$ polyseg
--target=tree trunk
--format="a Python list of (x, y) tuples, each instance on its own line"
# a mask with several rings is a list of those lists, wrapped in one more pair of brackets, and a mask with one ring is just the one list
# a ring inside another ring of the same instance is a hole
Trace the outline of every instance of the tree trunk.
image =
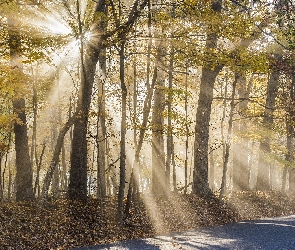
[[(151, 49), (152, 45), (151, 22), (151, 4), (149, 0), (148, 1), (148, 34), (149, 38), (148, 43), (147, 62), (146, 69), (146, 83), (147, 93), (144, 102), (143, 106), (142, 121), (139, 131), (138, 143), (136, 140), (136, 134), (134, 134), (135, 145), (135, 157), (133, 165), (133, 171), (138, 172), (140, 171), (138, 169), (140, 164), (139, 161), (141, 149), (142, 149), (145, 132), (146, 131), (149, 118), (152, 102), (154, 91), (155, 84), (156, 84), (158, 68), (155, 66), (151, 83), (150, 82), (150, 77), (151, 65), (150, 67), (151, 61)], [(132, 174), (133, 178), (137, 178), (136, 174)], [(132, 182), (137, 185), (138, 183), (134, 181)], [(135, 102), (134, 105), (138, 105)], [(134, 87), (135, 85), (137, 83), (134, 83)], [(136, 111), (136, 108), (133, 109)]]
[(189, 132), (188, 109), (188, 67), (186, 64), (185, 86), (185, 91), (186, 89), (185, 98), (185, 123), (186, 121), (185, 128), (186, 139), (185, 142), (185, 168), (184, 179), (185, 177), (184, 184), (184, 194), (187, 194), (188, 180), (188, 155), (189, 137)]
[(275, 100), (277, 95), (279, 79), (279, 72), (272, 72), (269, 77), (267, 89), (267, 94), (265, 108), (264, 115), (262, 123), (262, 127), (266, 135), (261, 141), (259, 150), (258, 171), (256, 189), (262, 191), (267, 191), (271, 189), (270, 182), (270, 162), (269, 155), (271, 151), (270, 145), (271, 137), (271, 128), (273, 124), (273, 115), (275, 108)]
[(291, 166), (292, 167), (288, 166), (289, 174), (289, 191), (293, 193), (295, 192), (295, 179), (294, 160), (294, 154), (295, 144), (294, 146), (295, 131), (294, 127), (295, 121), (295, 112), (294, 108), (295, 102), (295, 74), (292, 74), (292, 79), (290, 91), (290, 104), (288, 112), (287, 133), (287, 155), (286, 159)]
[[(194, 148), (194, 161), (193, 184), (193, 193), (203, 197), (213, 194), (209, 186), (208, 175), (208, 153), (209, 131), (210, 117), (211, 113), (211, 109), (213, 98), (213, 92), (215, 80), (218, 74), (224, 66), (220, 65), (214, 66), (209, 62), (207, 66), (202, 68), (202, 72), (200, 88), (200, 92), (198, 101), (198, 105), (196, 115), (195, 137)], [(209, 51), (213, 51), (217, 46), (217, 42), (218, 38), (216, 34), (208, 32), (206, 42), (205, 50)], [(218, 1), (212, 1), (212, 9), (217, 12), (221, 12), (221, 1), (217, 0)]]
[[(249, 147), (249, 139), (244, 135), (247, 131), (247, 124), (244, 119), (239, 119), (241, 120), (236, 121), (234, 126), (236, 135), (238, 135), (238, 140), (234, 143), (233, 148), (234, 153), (233, 156), (233, 190), (238, 191), (245, 191), (250, 189), (249, 185), (250, 175), (250, 169), (248, 156), (250, 148)], [(249, 82), (247, 88), (246, 80), (243, 76), (239, 76), (237, 91), (240, 99), (238, 107), (239, 117), (241, 118), (243, 117), (243, 113), (248, 107), (248, 99), (252, 83), (253, 82)]]
[(13, 101), (14, 112), (20, 120), (22, 124), (16, 122), (14, 126), (15, 140), (16, 162), (16, 175), (15, 179), (16, 191), (16, 200), (19, 201), (26, 200), (30, 200), (34, 198), (33, 187), (33, 183), (32, 185), (33, 180), (32, 167), (30, 159), (28, 142), (27, 129), (27, 125), (25, 109), (25, 100), (22, 98)]
[(122, 104), (121, 113), (121, 126), (120, 153), (120, 180), (119, 184), (118, 201), (118, 218), (121, 225), (123, 225), (124, 213), (124, 195), (126, 176), (126, 123), (127, 116), (126, 118), (127, 96), (127, 89), (125, 83), (125, 73), (124, 69), (125, 53), (124, 51), (125, 47), (125, 42), (122, 42), (121, 45), (119, 54), (120, 56), (120, 71), (121, 93), (121, 100)]
[(53, 174), (58, 164), (59, 160), (59, 156), (63, 146), (64, 137), (75, 121), (75, 116), (76, 118), (77, 114), (76, 112), (72, 117), (69, 118), (65, 125), (61, 129), (57, 138), (55, 147), (51, 162), (48, 170), (45, 175), (44, 180), (42, 191), (41, 199), (41, 203), (45, 204), (47, 200), (48, 196), (48, 193)]
[[(139, 185), (138, 181), (139, 177), (139, 168), (140, 164), (139, 161), (141, 149), (142, 149), (145, 132), (147, 128), (147, 125), (149, 118), (153, 96), (154, 87), (156, 82), (157, 76), (157, 68), (155, 65), (151, 84), (150, 81), (150, 75), (151, 53), (152, 42), (151, 25), (151, 5), (150, 0), (148, 0), (148, 37), (149, 35), (146, 68), (146, 83), (147, 93), (145, 97), (143, 106), (142, 121), (139, 131), (139, 137), (137, 142), (137, 132), (135, 126), (134, 131), (135, 159), (134, 157), (133, 168), (131, 174), (128, 192), (127, 197), (125, 214), (127, 215), (129, 214), (129, 210), (131, 206), (131, 199), (134, 195), (136, 189), (138, 192)], [(136, 79), (137, 79), (136, 65), (134, 62), (134, 88), (133, 107), (134, 111), (133, 120), (134, 124), (136, 124), (137, 114), (137, 83)]]
[[(73, 200), (87, 200), (87, 139), (86, 137), (87, 133), (88, 115), (90, 107), (93, 86), (97, 63), (99, 58), (99, 54), (102, 48), (102, 38), (98, 39), (97, 44), (89, 43), (87, 45), (85, 57), (84, 59), (83, 37), (80, 38), (81, 76), (80, 91), (77, 104), (78, 117), (76, 117), (74, 124), (72, 144), (70, 176), (68, 192), (69, 194), (69, 198)], [(96, 5), (95, 13), (106, 13), (106, 5), (105, 0), (100, 0)], [(79, 2), (77, 1), (79, 29), (79, 33), (82, 35), (83, 31), (80, 17)], [(100, 23), (105, 22), (104, 17), (101, 17)], [(98, 31), (100, 31), (100, 26), (97, 26)]]
[(45, 142), (43, 145), (41, 154), (39, 160), (36, 161), (37, 166), (35, 182), (34, 189), (34, 191), (35, 197), (36, 195), (39, 200), (40, 196), (40, 173), (43, 157), (45, 150), (46, 147)]
[[(21, 97), (21, 93), (16, 93), (16, 96), (12, 103), (14, 112), (19, 120), (14, 124), (15, 141), (16, 161), (16, 176), (15, 180), (16, 190), (16, 201), (26, 200), (30, 200), (34, 198), (33, 187), (33, 174), (29, 148), (28, 142), (27, 127), (27, 121), (25, 108), (25, 99)], [(21, 51), (21, 41), (20, 36), (18, 33), (18, 27), (15, 27), (13, 18), (8, 17), (7, 20), (9, 30), (8, 37), (9, 35), (8, 42), (10, 50), (11, 65), (14, 69), (14, 74), (22, 74)]]
[(100, 69), (99, 92), (98, 108), (99, 110), (98, 114), (97, 129), (97, 145), (98, 149), (97, 154), (98, 154), (97, 165), (97, 197), (106, 197), (106, 175), (105, 171), (106, 167), (106, 141), (107, 136), (106, 129), (106, 121), (105, 116), (106, 118), (105, 101), (105, 94), (106, 72), (106, 49), (103, 49), (100, 54), (99, 61)]
[[(164, 130), (164, 120), (163, 116), (164, 108), (164, 102), (165, 104), (163, 89), (165, 83), (164, 74), (163, 70), (157, 67), (157, 81), (155, 85), (154, 95), (154, 99), (152, 115), (152, 193), (159, 195), (164, 195), (167, 191), (167, 184), (165, 179), (166, 175), (165, 170), (165, 163), (164, 140), (164, 136), (163, 138)], [(158, 54), (156, 64), (159, 65), (160, 63), (160, 59), (163, 55), (164, 48), (162, 39), (158, 45)]]
[[(166, 170), (166, 179), (167, 191), (170, 192), (170, 182), (171, 168), (171, 163), (174, 163), (174, 150), (173, 139), (172, 118), (171, 120), (172, 114), (172, 108), (173, 94), (172, 96), (173, 79), (174, 57), (174, 53), (175, 53), (173, 44), (174, 43), (170, 42), (170, 58), (169, 62), (168, 81), (168, 96), (167, 100), (168, 118), (167, 124), (168, 122), (167, 139), (167, 149)], [(176, 188), (176, 176), (174, 179), (174, 174), (176, 174), (175, 169), (175, 164), (172, 164), (173, 166), (173, 186), (175, 190)], [(173, 0), (172, 3), (172, 12), (171, 14), (174, 19), (175, 16), (175, 4)], [(172, 30), (171, 35), (172, 39), (174, 36), (174, 29), (172, 25)]]
[(3, 188), (4, 190), (2, 183), (2, 158), (3, 156), (1, 152), (0, 157), (0, 203), (3, 199)]
[[(84, 57), (83, 40), (82, 35), (80, 40), (81, 48), (81, 60), (82, 66), (80, 90), (77, 107), (78, 115), (77, 119), (75, 119), (73, 134), (71, 158), (70, 180), (68, 192), (70, 199), (86, 200), (87, 196), (87, 144), (86, 135), (87, 131), (88, 115), (90, 106), (92, 91), (97, 64), (101, 50), (106, 46), (106, 39), (117, 33), (122, 37), (130, 30), (141, 11), (145, 6), (148, 0), (144, 0), (140, 5), (138, 0), (136, 0), (133, 5), (126, 22), (115, 29), (107, 33), (102, 33), (102, 27), (105, 27), (107, 8), (106, 0), (99, 0), (96, 5), (95, 12), (95, 16), (101, 18), (95, 25), (94, 32), (98, 34), (92, 42), (87, 44), (86, 52)], [(79, 33), (83, 35), (82, 25), (80, 17), (78, 15), (79, 29)], [(79, 5), (79, 1), (77, 1), (77, 8)], [(78, 7), (77, 13), (79, 13), (79, 9)]]
[[(54, 122), (50, 125), (52, 126), (51, 131), (51, 148), (53, 152), (56, 144), (56, 142), (58, 135), (58, 129), (56, 125), (56, 121), (60, 123), (62, 121), (58, 120), (56, 107), (53, 107), (52, 109), (52, 113), (51, 115)], [(51, 192), (52, 190), (52, 196), (55, 198), (57, 198), (59, 187), (59, 166), (57, 166), (54, 171), (52, 181), (52, 187)]]
[[(231, 144), (232, 136), (233, 119), (234, 113), (234, 108), (235, 104), (234, 103), (236, 89), (236, 85), (239, 77), (236, 73), (235, 78), (233, 83), (232, 92), (231, 101), (229, 118), (228, 125), (227, 138), (225, 142), (225, 151), (223, 167), (223, 172), (221, 184), (219, 199), (222, 200), (226, 192), (227, 177), (227, 173), (229, 158), (229, 153)], [(225, 97), (226, 99), (226, 94)]]
[(167, 104), (168, 114), (167, 121), (168, 125), (167, 136), (167, 147), (166, 168), (166, 180), (167, 190), (169, 193), (170, 189), (170, 182), (171, 168), (171, 164), (173, 161), (173, 135), (172, 131), (173, 129), (171, 116), (172, 118), (172, 104), (173, 98), (172, 94), (173, 80), (173, 75), (174, 55), (173, 56), (174, 51), (172, 47), (170, 54), (169, 70), (168, 75), (168, 93)]

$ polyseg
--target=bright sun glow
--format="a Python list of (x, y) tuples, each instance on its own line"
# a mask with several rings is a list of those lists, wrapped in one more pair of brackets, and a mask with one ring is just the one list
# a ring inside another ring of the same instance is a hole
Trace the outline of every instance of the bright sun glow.
[(62, 17), (60, 14), (53, 11), (49, 12), (45, 12), (38, 11), (34, 9), (33, 11), (32, 9), (32, 16), (35, 16), (34, 17), (27, 20), (29, 24), (30, 24), (35, 27), (37, 27), (42, 31), (46, 33), (48, 33), (52, 35), (67, 35), (72, 33), (72, 30), (69, 25)]
[(44, 23), (41, 23), (40, 27), (41, 26), (48, 30), (53, 34), (62, 35), (66, 35), (71, 33), (71, 31), (70, 27), (69, 27), (63, 23), (59, 21), (54, 19), (53, 17), (49, 16), (48, 18), (48, 22)]

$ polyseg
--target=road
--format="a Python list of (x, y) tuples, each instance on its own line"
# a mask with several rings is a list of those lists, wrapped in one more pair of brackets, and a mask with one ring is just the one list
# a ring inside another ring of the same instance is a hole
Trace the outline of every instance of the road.
[(178, 233), (173, 233), (169, 235), (152, 238), (136, 240), (131, 240), (104, 245), (100, 245), (96, 246), (79, 248), (79, 250), (127, 250), (131, 249), (148, 250), (154, 250), (158, 249), (165, 250), (173, 250), (180, 249), (184, 250), (201, 249), (236, 249), (241, 250), (245, 249), (286, 250), (295, 250), (295, 215), (290, 216), (273, 218), (268, 218), (252, 221), (246, 221), (237, 223), (233, 223), (221, 226), (215, 226), (202, 228), (195, 230)]

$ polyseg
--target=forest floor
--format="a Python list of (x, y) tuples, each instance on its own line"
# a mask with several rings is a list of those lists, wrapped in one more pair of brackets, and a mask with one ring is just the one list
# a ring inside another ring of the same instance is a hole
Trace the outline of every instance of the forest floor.
[(116, 199), (110, 198), (101, 200), (91, 199), (85, 203), (62, 200), (52, 201), (47, 207), (42, 207), (36, 202), (0, 202), (0, 249), (68, 249), (81, 246), (87, 246), (136, 238), (151, 237), (155, 235), (188, 230), (206, 226), (219, 225), (244, 220), (295, 214), (295, 196), (282, 195), (278, 192), (240, 192), (229, 195), (221, 202), (216, 198), (203, 199), (192, 195), (172, 195), (168, 198), (160, 197), (156, 198), (146, 195), (138, 202), (132, 204), (130, 215), (126, 220), (126, 227), (120, 227), (116, 222)]

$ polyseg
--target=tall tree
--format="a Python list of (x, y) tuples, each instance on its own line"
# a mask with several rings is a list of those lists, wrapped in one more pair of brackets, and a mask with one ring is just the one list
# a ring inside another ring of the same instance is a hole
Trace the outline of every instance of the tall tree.
[[(16, 162), (16, 176), (15, 180), (16, 192), (16, 200), (29, 200), (34, 198), (33, 187), (33, 174), (28, 142), (26, 108), (25, 101), (21, 93), (17, 93), (13, 101), (13, 110), (16, 115), (17, 119), (14, 125), (15, 140)], [(15, 24), (14, 17), (7, 17), (8, 26), (9, 42), (11, 65), (13, 69), (13, 73), (15, 76), (19, 76), (23, 75), (21, 53), (21, 38), (19, 32), (19, 28)]]
[[(107, 58), (107, 54), (106, 48), (102, 48), (99, 57), (100, 74), (98, 86), (98, 97), (99, 95), (97, 106), (98, 104), (97, 137), (97, 145), (98, 149), (97, 156), (97, 197), (105, 197), (107, 193), (106, 192), (106, 178), (105, 174), (106, 164), (106, 151), (107, 141), (106, 118), (106, 105), (105, 88), (107, 76), (107, 64), (106, 60)], [(100, 28), (105, 34), (107, 27), (107, 20), (105, 20), (100, 22)], [(105, 6), (104, 13), (107, 14), (107, 6)]]
[(152, 115), (152, 177), (152, 190), (154, 194), (163, 195), (168, 191), (167, 188), (165, 166), (164, 138), (164, 119), (163, 114), (164, 110), (165, 96), (163, 90), (165, 82), (164, 73), (160, 66), (162, 57), (163, 59), (164, 53), (163, 41), (161, 38), (157, 46), (158, 46), (158, 54), (156, 59), (157, 69), (157, 80), (155, 86), (154, 95), (154, 99)]
[[(119, 38), (125, 33), (129, 32), (135, 21), (138, 17), (142, 9), (146, 6), (147, 0), (142, 1), (136, 0), (133, 5), (129, 14), (127, 21), (114, 29), (108, 32), (103, 33), (101, 29), (101, 22), (105, 22), (106, 14), (106, 0), (99, 0), (96, 5), (95, 12), (96, 21), (91, 32), (96, 35), (94, 40), (86, 44), (85, 59), (84, 56), (84, 49), (81, 47), (82, 61), (80, 92), (77, 107), (79, 117), (77, 117), (74, 125), (72, 146), (69, 191), (69, 197), (72, 199), (78, 199), (85, 200), (87, 197), (87, 144), (86, 135), (87, 131), (88, 115), (90, 106), (93, 84), (96, 71), (96, 67), (101, 50), (108, 44), (106, 42), (108, 38), (117, 34)], [(83, 34), (82, 23), (79, 26), (79, 33)], [(81, 20), (78, 16), (78, 21), (81, 22)], [(79, 5), (79, 1), (77, 1), (77, 6)], [(80, 13), (79, 9), (76, 13)]]
[(247, 80), (244, 76), (240, 75), (237, 84), (237, 91), (239, 102), (237, 106), (238, 114), (240, 118), (235, 122), (234, 131), (240, 138), (234, 143), (233, 148), (234, 152), (233, 159), (233, 190), (238, 191), (242, 191), (249, 190), (250, 171), (250, 167), (248, 161), (248, 156), (250, 148), (249, 147), (249, 140), (246, 135), (247, 129), (247, 122), (243, 118), (243, 114), (248, 108), (249, 96), (251, 89), (252, 83), (251, 79), (247, 85)]
[(287, 154), (286, 159), (291, 167), (287, 168), (289, 169), (289, 191), (293, 193), (295, 192), (295, 171), (292, 165), (294, 161), (294, 153), (295, 147), (294, 143), (295, 137), (295, 131), (294, 127), (295, 121), (295, 113), (294, 109), (295, 99), (295, 75), (293, 72), (290, 90), (290, 105), (288, 109), (287, 120)]
[[(223, 66), (221, 65), (214, 65), (215, 62), (211, 61), (213, 62), (208, 62), (209, 65), (203, 66), (201, 79), (200, 90), (196, 115), (195, 137), (194, 148), (194, 161), (193, 184), (193, 193), (202, 196), (207, 196), (213, 194), (209, 186), (208, 177), (208, 153), (209, 131), (211, 109), (213, 98), (213, 92), (215, 80), (217, 76), (221, 70)], [(218, 37), (216, 33), (208, 29), (206, 41), (205, 51), (214, 51), (217, 47), (217, 43)], [(221, 0), (212, 1), (212, 11), (219, 13), (221, 12)]]
[(275, 104), (275, 100), (277, 95), (279, 80), (280, 73), (275, 68), (269, 75), (266, 97), (265, 105), (265, 109), (262, 124), (262, 128), (266, 135), (262, 139), (260, 146), (258, 166), (258, 171), (256, 187), (257, 190), (261, 190), (263, 191), (271, 189), (270, 176), (270, 164), (269, 155), (271, 151), (270, 145), (271, 137), (269, 133), (272, 129), (274, 118)]
[[(221, 185), (219, 198), (221, 201), (226, 192), (227, 176), (228, 165), (229, 159), (230, 148), (231, 146), (232, 135), (233, 121), (235, 103), (235, 95), (237, 83), (239, 76), (238, 74), (235, 74), (235, 77), (232, 88), (232, 93), (231, 98), (229, 118), (228, 125), (227, 138), (225, 141), (224, 155), (223, 170)], [(226, 99), (226, 94), (225, 97)]]

